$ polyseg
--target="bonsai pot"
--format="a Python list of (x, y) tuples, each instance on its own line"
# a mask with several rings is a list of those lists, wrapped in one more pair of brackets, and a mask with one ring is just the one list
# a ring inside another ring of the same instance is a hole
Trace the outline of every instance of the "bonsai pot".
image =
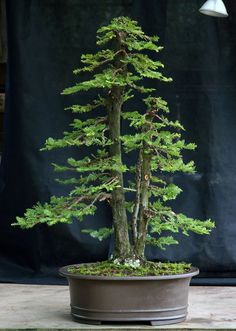
[(194, 267), (187, 273), (175, 275), (132, 277), (118, 277), (98, 276), (78, 275), (67, 271), (70, 266), (65, 266), (60, 269), (60, 274), (68, 279), (70, 291), (71, 307), (71, 313), (74, 319), (79, 322), (93, 324), (99, 324), (102, 322), (134, 322), (143, 321), (149, 322), (153, 325), (161, 325), (178, 323), (184, 321), (187, 315), (188, 297), (189, 285), (191, 278), (199, 273), (198, 269)]

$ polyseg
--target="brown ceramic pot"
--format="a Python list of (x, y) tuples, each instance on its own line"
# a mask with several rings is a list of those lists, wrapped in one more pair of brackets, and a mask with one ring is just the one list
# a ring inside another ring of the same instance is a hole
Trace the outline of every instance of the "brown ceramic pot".
[(68, 279), (70, 289), (71, 305), (71, 313), (74, 319), (82, 323), (99, 324), (102, 322), (131, 322), (144, 321), (149, 322), (153, 325), (159, 325), (179, 323), (185, 320), (187, 315), (188, 297), (189, 285), (191, 278), (199, 273), (198, 268), (192, 268), (188, 273), (176, 275), (135, 277), (120, 277), (92, 276), (76, 275), (67, 271), (70, 266), (65, 266), (60, 269), (60, 274)]

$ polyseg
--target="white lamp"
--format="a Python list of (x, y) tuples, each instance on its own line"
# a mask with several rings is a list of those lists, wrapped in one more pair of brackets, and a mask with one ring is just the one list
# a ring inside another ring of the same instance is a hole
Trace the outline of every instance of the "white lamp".
[(200, 13), (211, 16), (218, 17), (228, 17), (228, 14), (224, 4), (222, 0), (207, 0), (200, 9), (199, 8)]

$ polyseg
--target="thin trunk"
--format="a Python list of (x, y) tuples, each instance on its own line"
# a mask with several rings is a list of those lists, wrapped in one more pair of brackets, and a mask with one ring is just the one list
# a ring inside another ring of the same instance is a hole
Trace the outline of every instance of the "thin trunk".
[[(128, 223), (127, 219), (127, 215), (125, 205), (125, 200), (123, 178), (123, 173), (117, 169), (116, 171), (112, 171), (112, 175), (118, 179), (120, 187), (115, 188), (112, 192), (112, 199), (111, 203), (113, 218), (113, 222), (115, 239), (114, 258), (124, 259), (130, 255), (131, 247), (129, 239)], [(109, 93), (107, 103), (108, 116), (109, 134), (112, 144), (110, 147), (110, 156), (117, 158), (118, 163), (122, 164), (121, 150), (120, 135), (121, 109), (123, 101), (123, 96), (124, 88), (122, 87), (114, 86)], [(116, 71), (119, 70), (119, 73), (126, 73), (126, 69), (121, 61), (125, 57), (125, 52), (120, 52), (116, 57), (115, 65)], [(117, 33), (116, 44), (116, 51), (122, 50), (122, 35)]]
[[(141, 152), (142, 165), (141, 163), (141, 174), (140, 197), (140, 209), (138, 227), (138, 234), (135, 247), (135, 255), (142, 260), (145, 260), (145, 245), (148, 227), (148, 216), (147, 214), (149, 198), (149, 193), (148, 191), (150, 183), (151, 167), (151, 156), (148, 152), (148, 144), (144, 141)], [(144, 130), (148, 130), (148, 128), (144, 128)]]
[(137, 242), (138, 232), (138, 219), (140, 208), (140, 199), (141, 181), (141, 169), (142, 159), (142, 155), (141, 151), (140, 151), (136, 167), (136, 192), (134, 209), (132, 217), (132, 226), (133, 242), (134, 248)]

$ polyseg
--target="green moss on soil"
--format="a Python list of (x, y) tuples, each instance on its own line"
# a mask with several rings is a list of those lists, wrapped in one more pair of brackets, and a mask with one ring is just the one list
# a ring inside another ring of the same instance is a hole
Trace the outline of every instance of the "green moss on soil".
[(85, 275), (108, 276), (120, 277), (129, 276), (152, 276), (169, 275), (173, 275), (182, 274), (190, 271), (191, 264), (183, 263), (172, 263), (152, 262), (148, 261), (140, 266), (133, 268), (135, 267), (120, 264), (120, 265), (116, 264), (111, 261), (102, 261), (104, 262), (99, 262), (87, 264), (77, 265), (68, 268), (68, 272), (79, 275)]

